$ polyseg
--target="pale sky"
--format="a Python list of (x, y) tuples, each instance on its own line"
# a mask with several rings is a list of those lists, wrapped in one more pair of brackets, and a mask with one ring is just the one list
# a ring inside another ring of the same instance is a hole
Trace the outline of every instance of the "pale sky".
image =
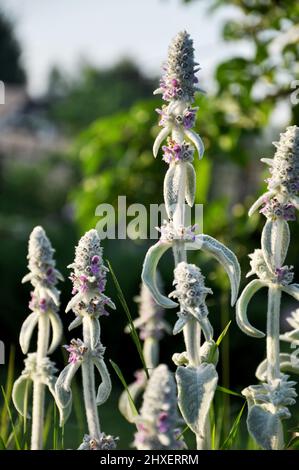
[(238, 15), (237, 11), (229, 6), (211, 15), (205, 13), (210, 2), (206, 0), (196, 1), (189, 5), (182, 5), (181, 0), (0, 0), (0, 7), (14, 19), (16, 24), (16, 33), (21, 42), (23, 51), (23, 61), (29, 78), (29, 91), (35, 95), (43, 92), (46, 86), (48, 73), (52, 65), (57, 65), (69, 72), (74, 72), (82, 59), (98, 66), (105, 66), (113, 64), (122, 57), (132, 57), (148, 74), (157, 74), (166, 55), (169, 41), (179, 30), (186, 29), (194, 39), (196, 58), (202, 66), (201, 81), (207, 91), (212, 87), (211, 78), (214, 67), (219, 61), (236, 54), (249, 55), (250, 51), (246, 45), (226, 44), (221, 40), (221, 29), (224, 19)]

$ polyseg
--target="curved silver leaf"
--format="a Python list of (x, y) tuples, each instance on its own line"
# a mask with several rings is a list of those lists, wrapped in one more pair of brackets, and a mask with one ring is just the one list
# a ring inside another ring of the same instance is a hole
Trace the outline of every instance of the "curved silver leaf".
[(56, 377), (52, 376), (51, 377), (47, 377), (45, 381), (44, 382), (46, 386), (47, 386), (55, 401), (57, 407), (59, 411), (60, 419), (60, 426), (62, 427), (69, 417), (71, 413), (72, 407), (72, 401), (70, 401), (68, 405), (66, 407), (62, 408), (58, 400), (57, 399), (55, 388), (56, 381)]
[(184, 165), (186, 165), (186, 181), (185, 194), (185, 198), (187, 203), (191, 208), (194, 204), (196, 188), (196, 175), (194, 167), (191, 163), (188, 162)]
[(49, 355), (51, 355), (61, 342), (63, 333), (63, 326), (61, 320), (59, 316), (56, 312), (51, 311), (48, 315), (49, 315), (49, 319), (52, 327), (52, 340), (48, 352)]
[(179, 305), (166, 297), (159, 291), (156, 280), (156, 276), (157, 266), (159, 261), (162, 256), (171, 246), (171, 242), (165, 242), (159, 241), (153, 246), (149, 249), (146, 255), (143, 266), (142, 275), (142, 280), (149, 289), (156, 302), (160, 305), (165, 308), (173, 308)]
[(99, 406), (106, 402), (110, 395), (112, 387), (111, 382), (110, 375), (103, 359), (97, 357), (93, 357), (93, 361), (101, 376), (102, 381), (98, 389), (96, 400), (97, 407), (98, 406)]
[[(26, 391), (29, 392), (29, 387), (33, 386), (32, 385), (32, 381), (29, 377), (22, 374), (14, 383), (12, 393), (12, 400), (15, 407), (20, 415), (24, 417), (24, 412), (27, 405), (25, 405), (26, 393)], [(30, 416), (30, 415), (27, 408), (27, 417), (29, 420)], [(28, 396), (27, 399), (28, 401)]]
[(229, 277), (231, 286), (231, 305), (234, 305), (237, 299), (241, 275), (240, 266), (238, 262), (237, 258), (233, 252), (224, 245), (209, 235), (203, 234), (196, 236), (195, 242), (186, 245), (194, 249), (196, 246), (203, 251), (209, 253), (218, 260), (222, 265)]
[(254, 279), (245, 287), (238, 300), (236, 307), (236, 320), (238, 325), (243, 332), (252, 337), (261, 338), (265, 336), (265, 334), (251, 325), (248, 320), (247, 313), (248, 304), (251, 299), (256, 292), (267, 284), (258, 279)]
[(197, 133), (190, 129), (185, 129), (184, 132), (187, 137), (194, 145), (199, 155), (199, 159), (202, 159), (204, 152), (205, 149), (204, 146), (203, 142), (199, 135)]
[[(291, 354), (285, 353), (280, 353), (279, 357), (280, 361), (280, 368), (281, 372), (288, 372), (290, 373), (299, 374), (299, 358), (295, 357), (294, 358)], [(264, 359), (259, 365), (257, 369), (255, 374), (258, 379), (259, 380), (263, 382), (267, 380), (267, 359)]]
[(289, 284), (291, 285), (283, 286), (282, 285), (282, 290), (286, 293), (292, 296), (297, 300), (299, 301), (299, 284)]
[(82, 316), (77, 316), (70, 324), (68, 327), (68, 331), (70, 331), (75, 328), (81, 325), (83, 320)]
[(133, 424), (136, 422), (136, 412), (132, 408), (128, 393), (129, 392), (133, 402), (136, 402), (138, 398), (142, 393), (145, 389), (147, 381), (145, 377), (145, 379), (142, 383), (142, 381), (137, 381), (133, 383), (128, 386), (128, 390), (124, 390), (121, 395), (119, 401), (119, 409), (121, 413), (127, 420), (129, 422)]
[(178, 197), (180, 185), (180, 177), (181, 171), (179, 171), (179, 164), (174, 164), (169, 167), (166, 173), (164, 181), (164, 195), (165, 207), (169, 218), (172, 218), (178, 201)]
[(68, 417), (69, 409), (71, 405), (72, 401), (71, 382), (75, 374), (79, 368), (82, 362), (78, 361), (76, 363), (72, 363), (67, 365), (61, 372), (56, 382), (55, 387), (55, 392), (56, 400), (61, 411), (60, 421), (62, 426), (65, 423)]
[(273, 191), (268, 191), (260, 196), (253, 204), (250, 208), (248, 212), (248, 217), (252, 216), (255, 211), (264, 203), (266, 199), (271, 197), (275, 194), (274, 193)]
[(167, 138), (171, 131), (170, 127), (164, 127), (159, 133), (155, 140), (153, 147), (153, 154), (156, 159), (156, 157), (157, 155), (162, 142), (163, 142), (163, 140)]
[(184, 419), (193, 432), (203, 438), (204, 430), (210, 407), (217, 386), (218, 376), (215, 366), (211, 364), (202, 363), (198, 368), (179, 366), (176, 372), (176, 377), (178, 388), (178, 404)]
[(29, 349), (30, 342), (33, 332), (33, 331), (36, 326), (38, 322), (39, 317), (39, 313), (37, 312), (32, 312), (25, 320), (22, 325), (19, 338), (19, 341), (23, 354), (27, 354)]
[[(268, 268), (272, 272), (274, 272), (276, 268), (282, 266), (287, 254), (290, 241), (290, 232), (288, 224), (285, 220), (281, 219), (275, 221), (267, 220), (262, 232), (261, 241), (261, 245), (263, 253), (264, 258)], [(278, 257), (276, 252), (276, 245), (281, 247), (281, 251)], [(277, 266), (276, 259), (278, 258), (280, 266)], [(282, 236), (280, 240), (276, 240), (278, 236)]]

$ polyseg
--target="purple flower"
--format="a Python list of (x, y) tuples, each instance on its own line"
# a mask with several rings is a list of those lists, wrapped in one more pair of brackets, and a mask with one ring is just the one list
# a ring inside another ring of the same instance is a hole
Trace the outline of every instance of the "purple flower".
[(65, 345), (63, 346), (69, 353), (68, 363), (74, 364), (83, 359), (83, 357), (87, 350), (88, 349), (83, 342), (79, 339), (75, 340), (76, 339), (72, 339), (70, 345)]
[(164, 411), (159, 414), (157, 426), (159, 432), (162, 433), (166, 433), (169, 429), (169, 424), (168, 419), (169, 417), (167, 412)]

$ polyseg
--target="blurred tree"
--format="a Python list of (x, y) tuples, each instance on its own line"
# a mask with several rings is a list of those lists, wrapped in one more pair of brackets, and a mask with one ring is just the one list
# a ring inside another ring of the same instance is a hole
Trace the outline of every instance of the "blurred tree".
[(10, 20), (8, 20), (4, 14), (0, 12), (0, 79), (6, 84), (24, 84), (26, 80), (25, 72), (21, 64), (21, 50), (18, 42), (14, 34), (13, 25)]
[(76, 78), (68, 78), (62, 71), (55, 67), (50, 74), (48, 89), (48, 97), (51, 104), (50, 111), (51, 117), (56, 121), (64, 125), (67, 130), (72, 132), (77, 131), (85, 127), (96, 119), (128, 108), (137, 100), (151, 96), (154, 85), (154, 81), (146, 77), (141, 73), (136, 65), (130, 59), (125, 59), (120, 62), (109, 69), (101, 70), (87, 64), (82, 65)]

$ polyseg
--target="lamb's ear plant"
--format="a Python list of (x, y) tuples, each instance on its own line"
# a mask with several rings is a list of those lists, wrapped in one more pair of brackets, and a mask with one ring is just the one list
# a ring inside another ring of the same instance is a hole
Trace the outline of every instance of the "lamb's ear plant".
[[(168, 57), (160, 87), (155, 93), (161, 93), (166, 103), (159, 111), (161, 130), (154, 143), (153, 150), (155, 158), (163, 141), (167, 138), (167, 143), (162, 148), (164, 161), (169, 165), (164, 182), (164, 200), (169, 220), (164, 222), (160, 230), (161, 234), (160, 241), (150, 248), (145, 258), (142, 275), (143, 282), (147, 285), (157, 303), (166, 308), (176, 308), (178, 304), (161, 293), (157, 285), (155, 275), (159, 260), (168, 249), (172, 248), (175, 262), (175, 281), (176, 289), (171, 295), (179, 301), (180, 310), (173, 334), (183, 331), (186, 348), (185, 352), (174, 355), (174, 361), (178, 365), (176, 376), (178, 387), (178, 404), (186, 422), (196, 435), (198, 449), (210, 448), (209, 435), (209, 410), (217, 384), (218, 376), (216, 370), (217, 348), (213, 338), (213, 330), (207, 316), (208, 312), (205, 302), (206, 295), (211, 292), (204, 284), (204, 279), (199, 268), (187, 262), (187, 249), (200, 249), (214, 257), (222, 264), (228, 275), (231, 283), (231, 300), (233, 305), (237, 298), (240, 278), (240, 268), (236, 257), (227, 247), (208, 235), (203, 234), (195, 235), (195, 226), (185, 227), (185, 202), (192, 207), (194, 203), (196, 187), (196, 174), (192, 163), (196, 152), (201, 159), (204, 151), (203, 141), (193, 129), (198, 108), (192, 107), (197, 86), (197, 79), (195, 75), (198, 69), (194, 59), (194, 52), (192, 40), (186, 32), (180, 32), (170, 44)], [(201, 332), (205, 341), (201, 346)]]
[[(165, 332), (171, 334), (171, 327), (164, 318), (164, 309), (156, 303), (150, 291), (147, 286), (141, 283), (139, 296), (134, 298), (139, 305), (139, 315), (133, 322), (135, 327), (139, 332), (140, 339), (143, 341), (143, 355), (146, 367), (150, 375), (159, 363), (159, 342), (163, 337)], [(147, 378), (144, 370), (137, 370), (134, 375), (136, 380), (128, 386), (128, 391), (124, 389), (119, 401), (119, 409), (126, 419), (130, 422), (135, 423), (136, 416), (132, 409), (131, 403), (131, 399), (135, 402), (140, 395), (145, 390), (147, 383)], [(124, 331), (128, 332), (131, 330), (129, 324)], [(161, 284), (160, 276), (158, 274), (158, 284)]]
[[(273, 159), (262, 159), (270, 168), (270, 177), (267, 181), (269, 190), (255, 202), (249, 211), (249, 215), (262, 206), (260, 211), (266, 218), (266, 222), (262, 232), (261, 241), (261, 249), (257, 249), (250, 256), (251, 270), (247, 276), (254, 274), (258, 277), (251, 281), (244, 289), (237, 303), (237, 321), (240, 328), (250, 336), (258, 338), (266, 337), (266, 360), (258, 367), (256, 375), (263, 383), (259, 385), (250, 386), (241, 392), (247, 398), (248, 406), (248, 414), (247, 423), (249, 432), (262, 448), (275, 450), (284, 448), (284, 437), (282, 420), (290, 417), (289, 405), (295, 404), (296, 393), (294, 388), (295, 382), (289, 380), (289, 376), (282, 372), (296, 372), (296, 367), (292, 367), (292, 355), (280, 354), (280, 326), (281, 296), (284, 291), (299, 301), (299, 285), (293, 283), (293, 277), (292, 266), (284, 265), (290, 241), (289, 221), (295, 220), (295, 209), (299, 209), (299, 199), (297, 195), (299, 188), (299, 127), (293, 126), (287, 128), (286, 132), (281, 134), (279, 142), (274, 142), (276, 151)], [(255, 293), (263, 287), (268, 289), (267, 330), (266, 335), (250, 324), (247, 315), (248, 304)], [(297, 335), (297, 332), (284, 335), (281, 339), (291, 338), (292, 334)]]
[[(70, 278), (73, 284), (73, 297), (67, 306), (66, 311), (74, 310), (75, 318), (68, 327), (69, 331), (81, 325), (83, 329), (83, 339), (72, 339), (70, 345), (64, 346), (69, 353), (69, 363), (59, 375), (55, 387), (57, 400), (61, 410), (61, 426), (65, 423), (70, 413), (72, 401), (71, 382), (76, 372), (81, 366), (85, 410), (89, 432), (84, 436), (82, 444), (79, 446), (79, 450), (107, 450), (116, 448), (116, 439), (101, 431), (97, 408), (107, 400), (111, 392), (111, 379), (104, 360), (105, 347), (101, 344), (99, 318), (107, 315), (106, 306), (115, 309), (114, 303), (104, 293), (108, 268), (104, 265), (100, 240), (97, 231), (93, 229), (87, 232), (80, 240), (76, 250), (74, 263), (69, 266), (72, 270)], [(95, 378), (95, 369), (100, 373), (101, 383), (96, 393)]]
[[(57, 370), (53, 362), (47, 356), (53, 352), (61, 342), (62, 334), (62, 323), (58, 315), (59, 303), (59, 292), (56, 287), (58, 280), (63, 280), (61, 274), (57, 271), (53, 257), (54, 250), (42, 227), (34, 227), (29, 239), (28, 260), (29, 273), (24, 277), (22, 282), (30, 281), (33, 287), (29, 307), (32, 312), (23, 323), (20, 333), (19, 341), (23, 353), (28, 355), (25, 361), (25, 369), (13, 385), (12, 399), (17, 410), (26, 419), (31, 417), (28, 411), (28, 402), (30, 390), (33, 385), (31, 450), (41, 450), (43, 445), (42, 441), (45, 417), (45, 392), (46, 386), (55, 398), (55, 385), (56, 379), (54, 375)], [(37, 350), (33, 353), (28, 353), (32, 335), (37, 327)]]
[(139, 450), (178, 450), (186, 448), (184, 441), (181, 437), (181, 432), (178, 426), (180, 420), (177, 409), (176, 388), (174, 377), (166, 365), (162, 364), (153, 370), (148, 382), (143, 398), (142, 406), (136, 423), (137, 427), (137, 432), (135, 435), (134, 446)]

